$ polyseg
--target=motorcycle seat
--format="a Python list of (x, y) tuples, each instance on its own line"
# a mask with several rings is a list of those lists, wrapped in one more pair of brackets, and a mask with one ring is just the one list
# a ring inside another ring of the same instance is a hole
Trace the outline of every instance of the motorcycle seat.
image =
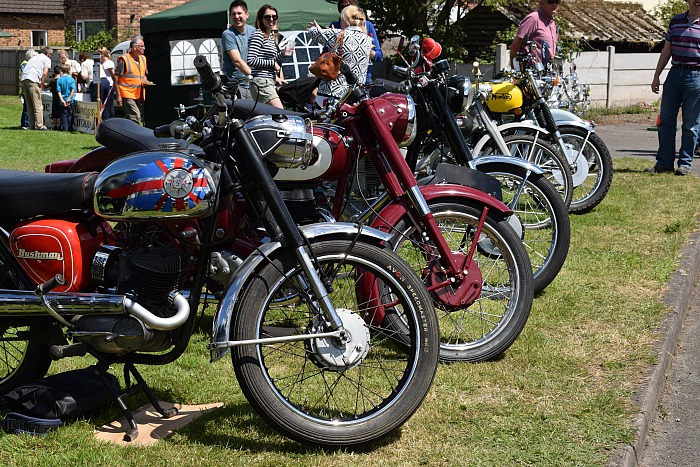
[[(128, 119), (118, 118), (114, 118), (103, 121), (98, 127), (95, 138), (98, 143), (120, 154), (125, 154), (147, 150), (172, 149), (186, 149), (186, 141), (173, 138), (159, 138), (154, 135), (153, 130), (142, 126)], [(195, 146), (190, 146), (191, 150)]]
[(266, 104), (258, 103), (254, 101), (246, 99), (238, 99), (233, 102), (231, 112), (232, 116), (237, 119), (246, 120), (253, 117), (263, 115), (287, 115), (298, 116), (304, 118), (317, 119), (313, 112), (306, 112), (304, 113), (291, 110), (283, 109)]
[(98, 173), (49, 173), (7, 170), (0, 170), (0, 203), (3, 207), (2, 215), (21, 218), (44, 214), (60, 213), (73, 209), (82, 207), (92, 199), (94, 191), (94, 184)]

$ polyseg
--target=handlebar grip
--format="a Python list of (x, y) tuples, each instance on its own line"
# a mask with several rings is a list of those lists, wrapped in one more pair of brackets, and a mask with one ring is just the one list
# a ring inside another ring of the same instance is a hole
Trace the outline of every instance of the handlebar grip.
[(164, 125), (158, 126), (153, 130), (154, 136), (158, 138), (164, 138), (171, 137), (171, 126), (169, 123), (168, 125)]
[(351, 86), (355, 85), (358, 81), (357, 77), (346, 63), (342, 63), (340, 69), (340, 73), (346, 78), (346, 82)]
[(221, 86), (221, 79), (212, 70), (205, 56), (203, 55), (197, 55), (194, 60), (194, 65), (198, 72), (201, 78), (204, 89), (214, 92)]
[(44, 283), (37, 286), (35, 290), (39, 295), (44, 295), (50, 292), (51, 290), (60, 285), (65, 285), (66, 283), (64, 276), (60, 274), (56, 274), (55, 276)]

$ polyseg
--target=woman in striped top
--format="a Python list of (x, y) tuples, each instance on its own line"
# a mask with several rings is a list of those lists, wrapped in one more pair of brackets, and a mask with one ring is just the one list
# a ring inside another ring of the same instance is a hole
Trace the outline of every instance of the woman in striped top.
[(277, 49), (276, 34), (271, 31), (277, 30), (278, 13), (276, 7), (266, 4), (259, 9), (256, 16), (256, 30), (249, 39), (248, 48), (247, 62), (250, 67), (253, 78), (251, 88), (251, 93), (254, 100), (280, 108), (284, 108), (276, 92), (276, 77), (281, 67), (283, 57), (293, 55), (294, 46), (289, 46), (281, 50)]

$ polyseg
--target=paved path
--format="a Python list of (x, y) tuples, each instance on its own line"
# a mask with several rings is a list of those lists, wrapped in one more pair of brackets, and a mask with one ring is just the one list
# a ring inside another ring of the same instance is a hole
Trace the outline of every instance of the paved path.
[[(606, 144), (613, 158), (622, 157), (639, 157), (649, 160), (649, 166), (653, 166), (655, 162), (655, 157), (658, 146), (658, 133), (655, 131), (649, 131), (650, 125), (637, 123), (626, 123), (624, 124), (605, 124), (597, 125), (596, 132)], [(695, 173), (700, 174), (700, 160), (695, 159), (691, 170)], [(676, 145), (680, 148), (680, 129), (676, 134)], [(700, 458), (698, 464), (700, 466)]]

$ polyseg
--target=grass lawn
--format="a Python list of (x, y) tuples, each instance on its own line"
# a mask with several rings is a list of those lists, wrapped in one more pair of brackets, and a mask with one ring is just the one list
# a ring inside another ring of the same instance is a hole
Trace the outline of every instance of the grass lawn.
[[(417, 413), (394, 437), (371, 452), (320, 452), (291, 442), (267, 427), (248, 405), (237, 384), (229, 359), (210, 364), (206, 348), (212, 313), (207, 310), (186, 354), (174, 363), (163, 367), (140, 367), (159, 399), (186, 404), (221, 402), (226, 404), (152, 447), (118, 446), (99, 442), (93, 438), (94, 427), (118, 416), (113, 408), (87, 419), (73, 422), (41, 439), (0, 434), (0, 465), (245, 465), (383, 466), (394, 465), (459, 465), (506, 466), (511, 465), (602, 466), (621, 443), (633, 441), (632, 421), (639, 409), (632, 405), (632, 393), (641, 387), (650, 364), (655, 361), (654, 346), (664, 309), (660, 294), (677, 262), (677, 254), (688, 233), (697, 227), (697, 208), (700, 204), (700, 177), (651, 176), (642, 172), (649, 162), (630, 158), (615, 160), (614, 182), (605, 200), (590, 214), (572, 217), (572, 236), (569, 257), (557, 279), (535, 299), (531, 317), (521, 337), (499, 360), (480, 364), (453, 364), (440, 366), (432, 392)], [(91, 136), (73, 133), (17, 131), (20, 110), (17, 97), (0, 96), (0, 167), (41, 170), (47, 162), (79, 156), (95, 145)], [(53, 363), (52, 372), (89, 365), (88, 358)], [(145, 400), (136, 398), (130, 402), (135, 408)]]

